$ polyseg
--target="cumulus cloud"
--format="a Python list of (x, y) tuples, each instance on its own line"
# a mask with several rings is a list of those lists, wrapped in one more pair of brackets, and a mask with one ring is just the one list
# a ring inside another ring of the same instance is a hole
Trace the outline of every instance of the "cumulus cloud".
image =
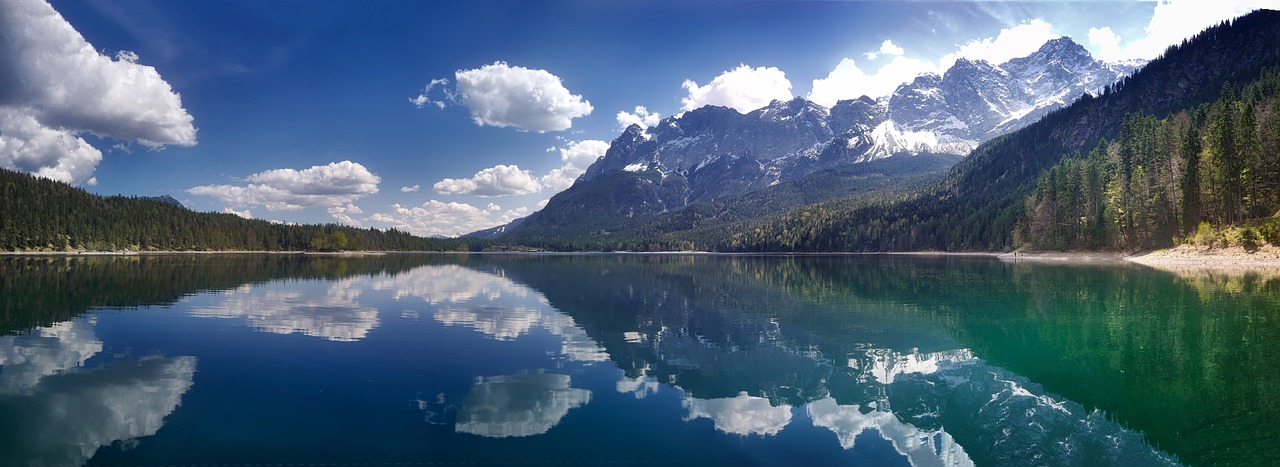
[(1121, 38), (1108, 27), (1101, 28), (1090, 28), (1087, 34), (1088, 41), (1097, 51), (1096, 55), (1099, 59), (1110, 61), (1119, 58), (1119, 46)]
[(251, 175), (246, 178), (248, 185), (207, 185), (190, 188), (187, 192), (196, 195), (211, 196), (238, 207), (253, 206), (265, 206), (269, 211), (294, 210), (315, 206), (339, 206), (346, 205), (360, 198), (377, 193), (381, 179), (360, 164), (345, 160), (322, 166), (315, 166), (302, 170), (288, 169), (274, 169)]
[(900, 56), (904, 54), (905, 50), (888, 39), (886, 39), (881, 45), (879, 49), (875, 51), (868, 52), (863, 55), (869, 60), (876, 60), (879, 56), (883, 55)]
[(253, 217), (251, 212), (248, 208), (242, 211), (238, 211), (234, 209), (228, 207), (223, 209), (223, 213), (231, 214), (247, 219), (252, 219)]
[(101, 158), (101, 153), (76, 135), (84, 133), (140, 144), (156, 149), (169, 145), (190, 146), (196, 144), (196, 131), (192, 118), (182, 106), (180, 97), (153, 67), (137, 63), (139, 58), (134, 52), (120, 51), (113, 57), (100, 53), (49, 4), (42, 0), (13, 0), (0, 4), (0, 53), (0, 165), (71, 183), (86, 183)]
[(0, 107), (0, 166), (31, 173), (51, 179), (69, 183), (84, 183), (89, 180), (102, 156), (101, 152), (71, 132), (49, 128), (43, 125), (31, 114), (22, 110)]
[(633, 124), (639, 125), (646, 128), (656, 125), (660, 120), (660, 114), (655, 112), (651, 113), (645, 106), (636, 106), (633, 113), (623, 111), (619, 111), (615, 117), (621, 128), (625, 128)]
[(416, 184), (415, 185), (409, 186), (405, 186), (400, 188), (400, 191), (405, 193), (412, 192), (416, 192), (420, 190), (420, 185)]
[[(1101, 58), (1108, 60), (1133, 58), (1154, 59), (1171, 45), (1177, 44), (1208, 27), (1261, 8), (1275, 8), (1274, 0), (1233, 0), (1211, 1), (1187, 0), (1167, 0), (1155, 3), (1152, 19), (1144, 29), (1145, 36), (1128, 41), (1121, 46), (1122, 38), (1107, 28), (1096, 28), (1090, 30), (1089, 38)], [(1097, 36), (1095, 43), (1095, 29)]]
[(940, 60), (939, 68), (945, 70), (951, 67), (957, 59), (962, 57), (973, 60), (983, 60), (993, 64), (1000, 64), (1014, 58), (1026, 56), (1036, 51), (1046, 42), (1060, 36), (1052, 32), (1052, 24), (1040, 19), (1035, 19), (1001, 30), (997, 36), (973, 40), (960, 46), (956, 52), (946, 55)]
[(864, 95), (878, 97), (889, 95), (901, 84), (910, 81), (922, 73), (939, 71), (936, 64), (900, 56), (880, 67), (874, 74), (869, 74), (860, 69), (853, 59), (845, 58), (824, 78), (813, 80), (813, 86), (807, 98), (812, 101), (831, 108), (838, 100), (854, 99)]
[(361, 223), (351, 216), (363, 213), (362, 209), (350, 203), (344, 206), (336, 206), (330, 207), (326, 210), (336, 222), (352, 226), (361, 227)]
[(514, 165), (499, 165), (481, 170), (469, 179), (455, 179), (447, 178), (433, 185), (433, 190), (439, 194), (448, 195), (470, 195), (484, 197), (495, 197), (519, 195), (535, 193), (541, 190), (542, 186), (536, 177), (528, 170), (521, 170), (518, 166)]
[(406, 207), (399, 204), (392, 205), (390, 211), (375, 213), (368, 218), (369, 221), (389, 224), (396, 229), (421, 236), (436, 237), (452, 237), (505, 224), (517, 218), (527, 215), (529, 210), (523, 207), (500, 212), (490, 212), (465, 203), (451, 202), (447, 203), (436, 200), (430, 200), (420, 206), (414, 207)]
[(706, 85), (699, 86), (694, 80), (685, 80), (681, 86), (688, 92), (687, 97), (682, 98), (683, 110), (688, 111), (708, 105), (715, 105), (733, 108), (741, 113), (747, 113), (764, 106), (773, 100), (791, 100), (791, 84), (784, 72), (775, 67), (751, 67), (743, 64), (733, 69), (723, 72)]
[(486, 210), (492, 212), (500, 211), (502, 207), (494, 203), (488, 203)]
[[(427, 92), (410, 100), (420, 107), (428, 103), (442, 107), (446, 101), (458, 101), (468, 108), (475, 123), (482, 126), (513, 127), (523, 131), (543, 132), (564, 130), (571, 127), (572, 119), (588, 115), (594, 110), (591, 104), (579, 95), (572, 94), (563, 84), (561, 78), (545, 70), (511, 66), (504, 62), (500, 61), (474, 69), (455, 71), (456, 91), (444, 90), (446, 100), (432, 101)], [(433, 80), (424, 91), (430, 91), (434, 85), (443, 80)]]
[(562, 164), (559, 168), (553, 169), (546, 175), (541, 178), (542, 185), (556, 192), (566, 189), (599, 158), (604, 156), (610, 146), (608, 142), (597, 140), (583, 140), (570, 142), (561, 148), (554, 148), (560, 153)]

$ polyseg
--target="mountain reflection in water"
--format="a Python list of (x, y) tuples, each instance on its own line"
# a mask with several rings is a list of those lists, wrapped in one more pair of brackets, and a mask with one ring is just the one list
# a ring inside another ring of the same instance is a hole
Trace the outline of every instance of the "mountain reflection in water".
[(985, 259), (875, 256), (547, 255), (397, 255), (363, 258), (224, 256), (98, 260), (0, 259), (4, 307), (0, 361), (0, 465), (64, 464), (398, 462), (716, 462), (788, 465), (798, 462), (910, 465), (1145, 465), (1243, 463), (1280, 458), (1272, 439), (1280, 432), (1278, 281), (1255, 276), (1188, 279), (1141, 268), (1007, 264)]

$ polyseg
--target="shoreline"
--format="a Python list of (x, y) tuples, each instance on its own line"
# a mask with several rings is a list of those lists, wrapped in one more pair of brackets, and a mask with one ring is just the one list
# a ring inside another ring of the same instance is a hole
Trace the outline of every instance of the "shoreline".
[[(815, 252), (793, 253), (766, 252), (748, 253), (724, 253), (700, 251), (654, 252), (483, 252), (485, 254), (548, 254), (703, 255), (778, 255), (791, 256), (850, 255), (946, 256), (951, 257), (991, 257), (1007, 263), (1083, 264), (1133, 264), (1165, 270), (1178, 271), (1197, 270), (1231, 272), (1266, 271), (1280, 270), (1280, 248), (1268, 244), (1248, 252), (1240, 247), (1207, 249), (1184, 245), (1173, 248), (1129, 254), (1118, 252), (958, 252), (932, 251), (898, 252)], [(341, 251), (337, 252), (232, 250), (224, 251), (62, 251), (28, 252), (0, 251), (0, 257), (123, 257), (169, 255), (233, 255), (256, 254), (334, 256), (378, 256), (390, 254), (452, 254), (481, 252), (427, 251)]]
[(181, 251), (167, 250), (145, 251), (133, 251), (123, 250), (121, 251), (60, 251), (34, 252), (0, 251), (0, 256), (35, 256), (58, 257), (88, 257), (93, 256), (122, 257), (168, 255), (197, 255), (230, 254), (234, 255), (247, 254), (338, 256), (378, 256), (390, 253), (384, 251), (348, 251), (326, 252), (305, 251), (239, 250), (215, 251)]

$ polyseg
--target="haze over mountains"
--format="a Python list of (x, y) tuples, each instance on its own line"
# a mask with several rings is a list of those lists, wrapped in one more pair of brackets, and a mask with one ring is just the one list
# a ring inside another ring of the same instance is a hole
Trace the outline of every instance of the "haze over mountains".
[[(618, 203), (614, 216), (627, 219), (665, 213), (696, 203), (768, 187), (840, 165), (865, 162), (905, 153), (966, 154), (980, 143), (1023, 127), (1087, 94), (1095, 94), (1144, 65), (1143, 61), (1112, 63), (1097, 60), (1069, 37), (1050, 40), (1034, 53), (998, 65), (961, 58), (942, 75), (928, 73), (898, 87), (893, 94), (877, 100), (866, 97), (839, 101), (829, 109), (803, 98), (778, 101), (744, 115), (727, 107), (707, 106), (664, 120), (649, 128), (631, 124), (612, 144), (604, 156), (589, 167), (572, 188), (552, 198), (545, 209), (529, 217), (528, 228), (546, 227), (550, 218), (562, 224), (567, 212), (582, 211), (582, 204), (593, 202), (580, 192), (596, 190), (591, 185), (611, 184), (609, 203)], [(476, 232), (474, 236), (491, 237), (521, 230), (512, 225)], [(618, 200), (616, 187), (630, 184), (634, 189)]]

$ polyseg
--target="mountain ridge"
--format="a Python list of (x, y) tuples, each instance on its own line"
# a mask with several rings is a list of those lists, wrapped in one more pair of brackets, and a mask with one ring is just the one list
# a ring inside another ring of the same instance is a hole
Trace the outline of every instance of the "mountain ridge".
[[(980, 142), (1017, 129), (1053, 109), (1065, 105), (1067, 94), (1097, 92), (1131, 69), (1132, 65), (1111, 65), (1096, 59), (1067, 36), (1044, 43), (1035, 53), (1005, 62), (1016, 74), (981, 60), (960, 59), (943, 75), (923, 74), (880, 100), (865, 97), (843, 100), (828, 108), (800, 97), (775, 101), (745, 114), (726, 107), (706, 106), (664, 119), (649, 128), (632, 124), (611, 142), (609, 149), (576, 180), (574, 185), (607, 183), (600, 178), (612, 172), (653, 172), (651, 177), (610, 176), (606, 182), (649, 183), (649, 194), (636, 197), (629, 209), (617, 211), (628, 217), (657, 215), (697, 203), (756, 190), (844, 164), (860, 163), (904, 153), (966, 154)], [(570, 202), (564, 192), (552, 197), (545, 208), (530, 215), (525, 226), (504, 226), (502, 236), (517, 233), (522, 229), (552, 221), (573, 223), (573, 213), (582, 209), (585, 200)], [(1053, 92), (1046, 99), (1033, 100), (1030, 92)], [(599, 193), (611, 193), (609, 203), (618, 202), (617, 191), (601, 189)]]

